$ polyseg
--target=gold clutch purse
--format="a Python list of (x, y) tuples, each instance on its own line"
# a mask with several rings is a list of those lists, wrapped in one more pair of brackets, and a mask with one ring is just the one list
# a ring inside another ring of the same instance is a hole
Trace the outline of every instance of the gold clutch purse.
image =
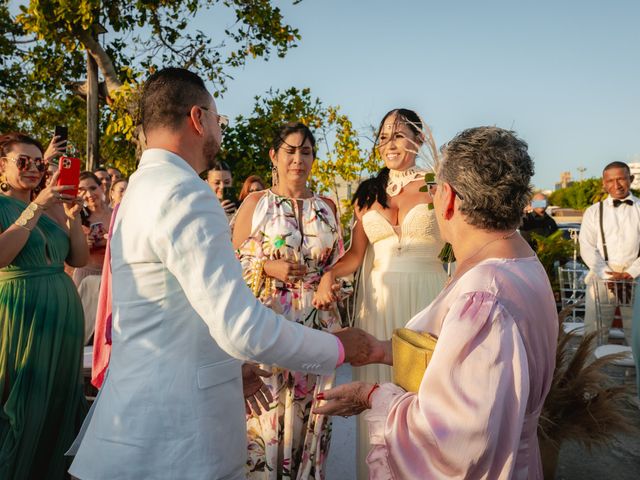
[(409, 392), (417, 392), (421, 383), (423, 376), (427, 366), (430, 361), (437, 342), (437, 338), (428, 333), (417, 332), (406, 328), (401, 328), (394, 330), (392, 337), (393, 369), (393, 382)]

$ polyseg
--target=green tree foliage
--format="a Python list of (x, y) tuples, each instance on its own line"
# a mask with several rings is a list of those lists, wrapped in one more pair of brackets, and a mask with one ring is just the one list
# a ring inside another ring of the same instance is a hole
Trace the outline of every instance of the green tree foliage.
[(318, 157), (313, 167), (311, 177), (311, 187), (315, 192), (329, 196), (338, 200), (338, 209), (346, 235), (353, 212), (349, 198), (339, 192), (338, 184), (357, 184), (365, 175), (378, 170), (381, 166), (380, 158), (373, 152), (367, 153), (360, 144), (359, 136), (348, 117), (340, 112), (339, 107), (326, 106), (317, 98), (313, 98), (309, 89), (291, 88), (283, 92), (270, 90), (262, 97), (256, 95), (253, 111), (250, 116), (238, 116), (227, 131), (219, 158), (229, 164), (233, 171), (235, 184), (239, 187), (248, 175), (260, 175), (266, 182), (271, 182), (271, 162), (269, 158), (270, 143), (281, 125), (288, 122), (302, 122), (310, 127), (317, 141)]
[(565, 239), (561, 230), (559, 230), (546, 237), (532, 232), (532, 238), (536, 243), (536, 253), (547, 274), (554, 292), (559, 292), (559, 281), (556, 270), (556, 261), (559, 265), (563, 265), (573, 257), (574, 248), (579, 250), (579, 244), (571, 240)]
[(566, 188), (557, 190), (550, 194), (549, 199), (549, 204), (565, 208), (570, 208), (583, 210), (603, 198), (604, 194), (601, 179), (591, 178), (581, 181), (575, 182)]
[[(18, 5), (21, 13), (15, 18), (11, 17), (7, 0), (3, 0), (0, 9), (0, 25), (3, 29), (0, 46), (0, 129), (4, 131), (17, 129), (27, 131), (44, 141), (48, 140), (56, 123), (70, 126), (70, 140), (84, 151), (84, 101), (71, 93), (83, 90), (87, 53), (97, 62), (103, 82), (101, 117), (101, 153), (127, 172), (135, 166), (135, 146), (139, 132), (135, 110), (135, 99), (141, 80), (156, 69), (166, 65), (184, 66), (198, 72), (214, 84), (216, 96), (224, 92), (233, 70), (252, 58), (268, 58), (273, 54), (281, 57), (301, 39), (298, 30), (285, 23), (280, 10), (269, 0), (143, 0), (134, 2), (123, 0), (33, 0)], [(204, 10), (212, 10), (231, 17), (227, 29), (200, 31), (190, 27), (196, 15)], [(105, 29), (109, 34), (99, 37)]]
[[(591, 178), (582, 181), (576, 182), (566, 188), (557, 190), (551, 193), (548, 199), (550, 204), (564, 208), (571, 208), (580, 210), (584, 210), (590, 206), (602, 200), (608, 196), (603, 187), (601, 178)], [(636, 190), (630, 190), (634, 195), (638, 196), (639, 192)]]

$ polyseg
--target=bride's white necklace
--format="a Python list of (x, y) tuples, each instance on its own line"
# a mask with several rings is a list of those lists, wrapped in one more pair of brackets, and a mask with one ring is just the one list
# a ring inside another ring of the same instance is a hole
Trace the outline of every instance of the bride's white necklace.
[(406, 185), (416, 180), (422, 179), (427, 172), (414, 166), (405, 170), (396, 170), (390, 169), (388, 181), (386, 187), (386, 193), (391, 197), (399, 194)]

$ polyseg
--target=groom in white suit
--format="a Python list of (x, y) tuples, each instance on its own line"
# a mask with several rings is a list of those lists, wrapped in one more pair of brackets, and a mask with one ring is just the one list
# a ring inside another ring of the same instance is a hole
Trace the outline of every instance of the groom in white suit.
[(81, 479), (245, 479), (246, 430), (240, 359), (249, 359), (294, 370), (330, 374), (346, 352), (346, 360), (355, 364), (373, 360), (379, 349), (375, 339), (358, 330), (346, 330), (333, 335), (292, 323), (259, 304), (242, 280), (240, 264), (234, 258), (226, 216), (208, 185), (196, 173), (209, 169), (221, 144), (221, 118), (201, 78), (187, 70), (172, 68), (157, 72), (146, 81), (141, 101), (142, 120), (147, 146), (118, 211), (111, 242), (113, 297), (113, 343), (109, 369), (103, 386), (71, 452), (78, 451), (69, 473)]

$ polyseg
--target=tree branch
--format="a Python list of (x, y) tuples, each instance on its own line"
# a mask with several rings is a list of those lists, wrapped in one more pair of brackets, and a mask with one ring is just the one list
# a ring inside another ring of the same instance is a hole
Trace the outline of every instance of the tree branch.
[(90, 31), (84, 30), (78, 34), (78, 38), (82, 43), (90, 55), (93, 57), (104, 77), (109, 94), (120, 88), (122, 84), (118, 77), (112, 60), (97, 40), (92, 35)]

